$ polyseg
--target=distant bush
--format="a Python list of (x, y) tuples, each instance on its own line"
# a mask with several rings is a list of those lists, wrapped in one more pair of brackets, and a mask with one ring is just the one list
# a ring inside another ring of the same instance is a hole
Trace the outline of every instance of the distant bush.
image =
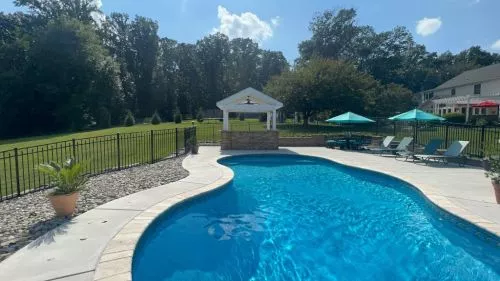
[(483, 118), (478, 118), (477, 120), (476, 118), (475, 125), (478, 126), (483, 126), (488, 125), (489, 121), (487, 119)]
[(262, 114), (260, 115), (259, 116), (259, 121), (262, 122), (266, 122), (267, 120), (267, 114)]
[(129, 126), (134, 126), (136, 122), (135, 119), (134, 115), (133, 114), (130, 110), (128, 110), (125, 117), (124, 124), (126, 126), (131, 127)]
[(160, 124), (162, 121), (160, 116), (156, 110), (152, 116), (151, 120), (151, 124), (156, 125)]
[(245, 120), (245, 116), (244, 113), (240, 113), (239, 115), (239, 119), (240, 121), (244, 121)]
[(199, 109), (197, 114), (196, 117), (197, 121), (200, 122), (200, 123), (204, 121), (203, 110), (201, 109)]
[(111, 126), (111, 115), (108, 109), (104, 107), (101, 107), (99, 110), (98, 116), (97, 125), (99, 128), (110, 128)]
[(182, 123), (182, 113), (181, 115), (180, 111), (177, 111), (174, 116), (174, 121), (177, 125), (178, 124)]
[(456, 112), (452, 113), (448, 113), (443, 116), (448, 122), (453, 123), (465, 123), (466, 117), (464, 114)]

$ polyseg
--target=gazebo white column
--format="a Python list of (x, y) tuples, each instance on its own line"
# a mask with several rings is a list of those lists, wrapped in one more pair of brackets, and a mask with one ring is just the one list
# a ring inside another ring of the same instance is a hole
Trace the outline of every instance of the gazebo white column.
[(225, 110), (223, 112), (223, 130), (225, 131), (229, 131), (229, 112)]
[(276, 123), (277, 121), (276, 110), (273, 110), (272, 119), (272, 130), (276, 130)]
[(271, 128), (270, 124), (271, 120), (271, 112), (267, 112), (267, 127), (266, 125), (267, 130), (270, 130)]

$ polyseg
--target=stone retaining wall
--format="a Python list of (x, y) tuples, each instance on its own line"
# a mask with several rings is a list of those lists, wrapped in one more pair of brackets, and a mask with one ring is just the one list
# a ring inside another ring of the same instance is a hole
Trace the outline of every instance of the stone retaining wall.
[(221, 149), (224, 150), (277, 150), (279, 145), (279, 131), (254, 131), (250, 132), (246, 131), (221, 131)]
[(326, 137), (323, 135), (316, 135), (318, 136), (304, 137), (280, 137), (279, 140), (279, 145), (281, 146), (298, 147), (306, 147), (321, 146), (325, 146)]

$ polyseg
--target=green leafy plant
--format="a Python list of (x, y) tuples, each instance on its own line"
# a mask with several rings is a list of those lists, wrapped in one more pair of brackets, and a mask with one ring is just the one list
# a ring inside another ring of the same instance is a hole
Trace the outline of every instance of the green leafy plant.
[(155, 111), (151, 119), (151, 123), (154, 125), (157, 125), (161, 123), (162, 121), (160, 116), (159, 115), (157, 111)]
[(204, 117), (202, 109), (200, 108), (198, 111), (197, 115), (196, 116), (197, 121), (201, 123), (202, 122), (204, 121)]
[(443, 116), (448, 122), (453, 123), (465, 123), (466, 119), (466, 117), (464, 114), (456, 112), (451, 112), (453, 113), (448, 113)]
[(499, 184), (500, 182), (500, 159), (496, 158), (490, 158), (489, 161), (489, 168), (485, 173), (485, 175), (486, 177), (491, 179), (495, 184)]
[(74, 159), (70, 158), (61, 165), (52, 161), (47, 164), (40, 164), (38, 167), (38, 171), (42, 173), (47, 175), (50, 179), (51, 185), (54, 189), (51, 193), (51, 195), (69, 195), (82, 190), (88, 178), (83, 175), (83, 168), (81, 164), (77, 163)]
[(135, 118), (130, 110), (128, 112), (127, 110), (126, 116), (124, 121), (124, 125), (128, 127), (133, 126), (134, 126), (136, 122), (135, 119)]
[(177, 111), (174, 116), (174, 121), (177, 125), (178, 124), (182, 123), (182, 113), (181, 115), (180, 111)]

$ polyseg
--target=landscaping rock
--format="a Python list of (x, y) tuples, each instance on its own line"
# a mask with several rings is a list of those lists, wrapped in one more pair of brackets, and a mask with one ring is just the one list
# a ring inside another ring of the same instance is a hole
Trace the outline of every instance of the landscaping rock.
[[(124, 170), (101, 175), (90, 178), (81, 194), (77, 204), (76, 216), (103, 204), (139, 191), (176, 181), (188, 176), (188, 172), (182, 168), (183, 156), (149, 165), (140, 166)], [(13, 253), (49, 231), (68, 221), (68, 219), (56, 217), (47, 197), (50, 190), (46, 190), (33, 193), (17, 198), (5, 201), (0, 203), (0, 262)]]

